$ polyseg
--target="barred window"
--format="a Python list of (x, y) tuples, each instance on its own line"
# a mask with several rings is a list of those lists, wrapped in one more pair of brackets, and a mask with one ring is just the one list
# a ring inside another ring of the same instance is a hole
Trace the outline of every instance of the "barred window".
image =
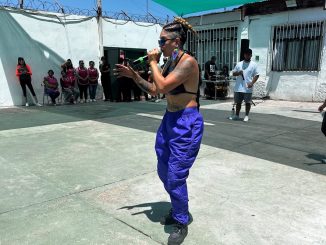
[(288, 25), (276, 26), (274, 27), (273, 44), (272, 71), (320, 71), (320, 57), (322, 48), (323, 32), (323, 22), (319, 21), (320, 22), (302, 23)]
[(237, 27), (228, 27), (226, 28), (213, 29), (203, 30), (197, 31), (197, 35), (190, 33), (188, 35), (186, 46), (185, 48), (192, 52), (197, 58), (198, 62), (204, 71), (204, 64), (211, 59), (212, 56), (216, 56), (216, 64), (218, 69), (222, 69), (222, 67), (226, 64), (231, 71), (237, 62)]

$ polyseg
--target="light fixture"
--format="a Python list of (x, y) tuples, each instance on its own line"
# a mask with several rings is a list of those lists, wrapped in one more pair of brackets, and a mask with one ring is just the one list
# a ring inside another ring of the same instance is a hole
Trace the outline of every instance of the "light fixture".
[(296, 0), (287, 0), (285, 1), (286, 3), (287, 8), (297, 7), (297, 4)]

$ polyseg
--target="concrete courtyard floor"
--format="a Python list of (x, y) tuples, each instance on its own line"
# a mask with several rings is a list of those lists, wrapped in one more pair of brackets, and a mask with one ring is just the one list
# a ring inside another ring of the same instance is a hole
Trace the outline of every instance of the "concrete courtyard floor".
[[(156, 158), (154, 150), (155, 133), (165, 109), (165, 100), (159, 103), (143, 102), (121, 103), (96, 103), (58, 106), (2, 108), (0, 112), (0, 244), (33, 244), (121, 244), (125, 245), (144, 244), (165, 244), (173, 227), (160, 225), (159, 218), (170, 210), (169, 199), (156, 173)], [(249, 245), (266, 244), (326, 244), (326, 164), (321, 164), (321, 159), (326, 157), (325, 138), (320, 131), (321, 117), (317, 110), (319, 103), (306, 103), (279, 101), (258, 101), (252, 109), (249, 122), (227, 120), (231, 110), (231, 101), (203, 101), (202, 112), (206, 123), (202, 146), (197, 160), (191, 170), (188, 182), (190, 212), (193, 219), (189, 227), (189, 234), (183, 244), (196, 245), (219, 244)]]

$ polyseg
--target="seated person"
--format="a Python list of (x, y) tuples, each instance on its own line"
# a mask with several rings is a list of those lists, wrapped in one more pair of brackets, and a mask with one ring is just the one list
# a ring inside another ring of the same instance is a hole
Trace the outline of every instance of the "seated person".
[(49, 70), (48, 72), (48, 76), (43, 78), (45, 79), (43, 81), (45, 88), (45, 93), (49, 95), (51, 99), (53, 105), (56, 105), (56, 99), (60, 94), (59, 90), (58, 89), (59, 85), (57, 80), (54, 76), (54, 74), (53, 70)]
[(227, 65), (224, 65), (222, 71), (218, 74), (225, 77), (226, 78), (230, 77), (229, 76), (229, 69)]
[(221, 81), (223, 79), (225, 79), (225, 82), (223, 82), (223, 86), (227, 86), (229, 85), (229, 81), (228, 81), (230, 77), (229, 69), (227, 65), (224, 65), (221, 72), (219, 72), (220, 77)]
[(64, 97), (65, 102), (69, 102), (75, 104), (79, 96), (79, 92), (77, 88), (76, 90), (75, 84), (75, 80), (68, 76), (67, 76), (65, 71), (61, 71), (62, 78), (61, 76), (60, 82), (62, 89), (62, 90)]

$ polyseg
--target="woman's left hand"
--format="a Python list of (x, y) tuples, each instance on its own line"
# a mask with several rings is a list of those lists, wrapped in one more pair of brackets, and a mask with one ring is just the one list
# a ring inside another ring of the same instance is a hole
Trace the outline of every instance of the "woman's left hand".
[(133, 68), (128, 65), (127, 66), (120, 64), (116, 64), (116, 69), (112, 70), (114, 71), (114, 75), (118, 77), (118, 78), (121, 77), (135, 78), (137, 74), (133, 69)]

